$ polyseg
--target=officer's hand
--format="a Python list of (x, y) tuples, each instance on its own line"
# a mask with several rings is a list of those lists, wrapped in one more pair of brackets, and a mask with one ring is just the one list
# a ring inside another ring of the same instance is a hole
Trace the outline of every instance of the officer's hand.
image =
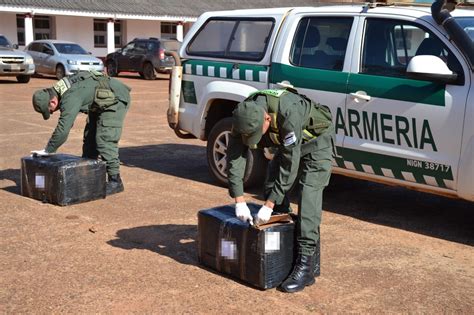
[(43, 148), (43, 150), (39, 150), (31, 151), (31, 155), (34, 157), (39, 157), (52, 155), (54, 153), (50, 153), (46, 152)]
[(250, 223), (250, 225), (253, 225), (253, 218), (247, 205), (246, 202), (239, 202), (235, 204), (235, 214), (241, 221)]
[(269, 221), (270, 218), (273, 211), (274, 210), (264, 205), (259, 209), (256, 219), (256, 225), (259, 225), (264, 224)]

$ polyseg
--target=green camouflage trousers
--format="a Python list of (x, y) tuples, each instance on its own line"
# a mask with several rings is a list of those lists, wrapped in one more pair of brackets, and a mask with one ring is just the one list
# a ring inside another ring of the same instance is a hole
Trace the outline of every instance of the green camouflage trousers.
[[(298, 198), (298, 214), (296, 238), (299, 253), (305, 255), (313, 255), (316, 249), (316, 245), (319, 239), (319, 227), (321, 222), (323, 193), (324, 188), (328, 185), (331, 173), (332, 164), (331, 159), (333, 152), (332, 144), (330, 142), (328, 146), (320, 144), (318, 150), (307, 153), (300, 158), (300, 169), (299, 176), (297, 180)], [(278, 152), (270, 163), (265, 183), (264, 192), (265, 198), (270, 194), (279, 171)], [(288, 196), (285, 197), (281, 205), (275, 205), (274, 211), (279, 212), (286, 212), (291, 211)]]
[(84, 130), (83, 145), (83, 157), (96, 159), (100, 156), (106, 163), (107, 172), (109, 176), (116, 175), (120, 173), (119, 167), (120, 165), (118, 143), (121, 137), (124, 119), (129, 107), (121, 102), (119, 102), (107, 110), (100, 113), (90, 112), (87, 119), (87, 123)]

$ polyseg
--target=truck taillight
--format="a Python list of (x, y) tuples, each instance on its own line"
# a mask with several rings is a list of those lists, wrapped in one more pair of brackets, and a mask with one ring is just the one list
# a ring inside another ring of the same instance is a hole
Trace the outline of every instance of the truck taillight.
[(159, 50), (159, 59), (161, 60), (165, 59), (165, 53), (164, 55), (165, 50), (161, 48)]

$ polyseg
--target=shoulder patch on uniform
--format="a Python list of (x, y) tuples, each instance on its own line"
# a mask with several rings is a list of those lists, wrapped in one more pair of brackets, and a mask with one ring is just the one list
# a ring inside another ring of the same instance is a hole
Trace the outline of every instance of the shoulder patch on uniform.
[(259, 94), (260, 95), (268, 95), (276, 97), (279, 97), (287, 91), (284, 89), (267, 89), (265, 90), (260, 90), (250, 94), (249, 97)]
[(68, 78), (64, 78), (60, 80), (53, 86), (53, 88), (61, 97), (71, 86), (71, 84)]
[(295, 143), (297, 140), (295, 133), (296, 132), (289, 132), (284, 138), (284, 146), (288, 146)]

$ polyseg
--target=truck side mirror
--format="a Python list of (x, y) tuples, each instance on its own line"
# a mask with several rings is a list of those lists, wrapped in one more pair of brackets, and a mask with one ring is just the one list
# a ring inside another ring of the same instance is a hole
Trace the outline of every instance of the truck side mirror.
[(410, 61), (407, 67), (406, 73), (408, 77), (413, 79), (437, 82), (449, 84), (459, 84), (458, 75), (450, 70), (444, 61), (440, 58), (436, 56), (430, 55), (421, 55), (417, 56), (414, 56)]
[(14, 44), (12, 45), (14, 49), (18, 49), (19, 47), (19, 45), (18, 44)]

